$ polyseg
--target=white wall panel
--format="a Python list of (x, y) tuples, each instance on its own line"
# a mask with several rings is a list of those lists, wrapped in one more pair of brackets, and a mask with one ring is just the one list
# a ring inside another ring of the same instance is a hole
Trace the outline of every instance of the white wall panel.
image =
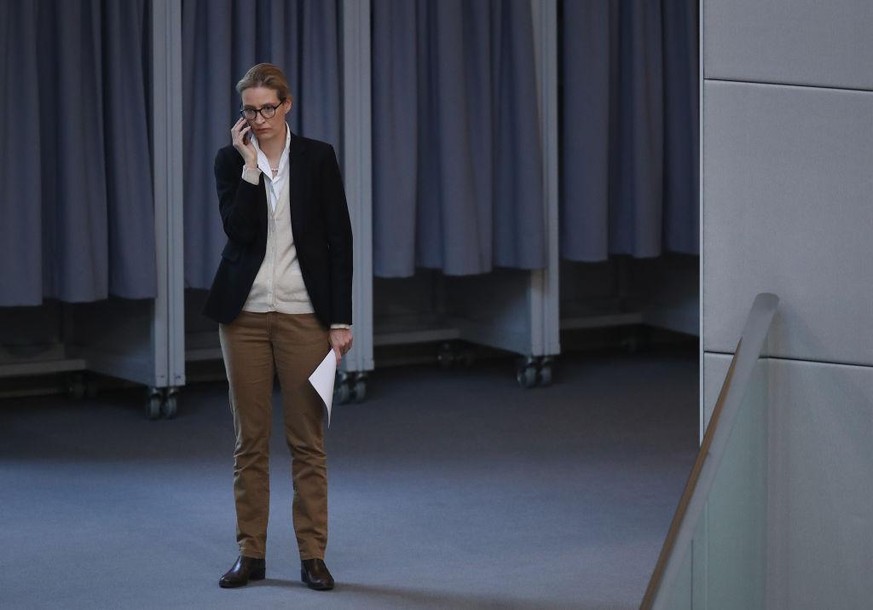
[(754, 295), (770, 291), (781, 297), (780, 309), (770, 332), (769, 355), (832, 362), (873, 364), (873, 325), (861, 321), (870, 321), (873, 299), (873, 127), (873, 93), (707, 81), (704, 86), (703, 211), (703, 286), (704, 350), (732, 353)]
[(868, 0), (702, 0), (703, 88), (702, 150), (703, 254), (702, 268), (703, 364), (702, 419), (708, 421), (729, 362), (731, 354), (755, 293), (771, 291), (781, 298), (767, 349), (769, 415), (761, 427), (767, 429), (767, 500), (767, 609), (869, 608), (873, 593), (873, 329), (869, 323), (873, 309), (873, 170), (873, 3)]
[(732, 357), (732, 355), (712, 354), (706, 353), (703, 357), (703, 401), (701, 417), (702, 426), (701, 433), (701, 443), (705, 427), (710, 419), (729, 368)]
[(798, 610), (827, 608), (868, 609), (873, 599), (873, 440), (873, 368), (770, 360), (770, 517), (769, 554), (770, 608)]
[(712, 78), (758, 82), (784, 83), (873, 90), (873, 35), (873, 1), (861, 0), (703, 0), (703, 53), (706, 78)]

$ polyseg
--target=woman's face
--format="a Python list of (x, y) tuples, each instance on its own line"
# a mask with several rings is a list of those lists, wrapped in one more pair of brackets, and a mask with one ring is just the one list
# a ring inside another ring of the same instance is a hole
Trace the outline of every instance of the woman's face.
[(263, 110), (267, 107), (275, 107), (275, 115), (265, 119), (262, 112), (257, 112), (253, 118), (247, 120), (259, 142), (273, 139), (274, 138), (285, 138), (285, 117), (291, 108), (291, 100), (287, 98), (284, 102), (280, 102), (277, 92), (272, 89), (264, 87), (253, 87), (242, 90), (241, 97), (243, 109)]

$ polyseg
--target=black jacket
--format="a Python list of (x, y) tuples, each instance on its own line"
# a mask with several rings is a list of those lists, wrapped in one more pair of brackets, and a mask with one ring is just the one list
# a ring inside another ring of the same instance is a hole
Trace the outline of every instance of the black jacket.
[[(335, 323), (352, 324), (352, 232), (344, 190), (335, 152), (330, 144), (292, 134), (289, 149), (289, 186), (292, 232), (303, 279), (317, 317), (326, 328)], [(230, 323), (238, 316), (246, 300), (265, 256), (267, 236), (267, 199), (263, 174), (257, 186), (241, 179), (244, 159), (231, 145), (217, 151), (214, 168), (222, 223), (228, 238), (203, 311), (206, 316), (220, 323)]]

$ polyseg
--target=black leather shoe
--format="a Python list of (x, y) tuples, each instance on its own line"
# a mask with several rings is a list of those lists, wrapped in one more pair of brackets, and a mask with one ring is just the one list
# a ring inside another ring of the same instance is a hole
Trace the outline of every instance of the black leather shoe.
[(219, 586), (223, 588), (232, 588), (241, 587), (247, 585), (250, 580), (263, 580), (265, 577), (265, 559), (260, 559), (247, 557), (240, 555), (235, 563), (230, 570), (225, 573), (219, 580)]
[(322, 559), (310, 559), (301, 561), (301, 580), (311, 589), (322, 591), (325, 590), (330, 590), (334, 588), (334, 580), (327, 567)]

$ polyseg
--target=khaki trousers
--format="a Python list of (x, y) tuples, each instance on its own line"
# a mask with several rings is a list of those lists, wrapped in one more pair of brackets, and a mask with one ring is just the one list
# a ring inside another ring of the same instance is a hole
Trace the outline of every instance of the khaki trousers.
[(285, 437), (291, 453), (294, 495), (292, 508), (293, 522), (301, 559), (324, 558), (327, 539), (327, 468), (324, 448), (323, 403), (307, 379), (329, 350), (329, 335), (313, 314), (252, 313), (244, 311), (230, 324), (220, 324), (219, 334), (229, 386), (229, 397), (235, 429), (234, 474), (233, 482), (237, 520), (237, 541), (242, 555), (264, 559), (269, 511), (269, 443), (272, 425), (272, 398), (274, 377), (278, 376), (281, 389)]

